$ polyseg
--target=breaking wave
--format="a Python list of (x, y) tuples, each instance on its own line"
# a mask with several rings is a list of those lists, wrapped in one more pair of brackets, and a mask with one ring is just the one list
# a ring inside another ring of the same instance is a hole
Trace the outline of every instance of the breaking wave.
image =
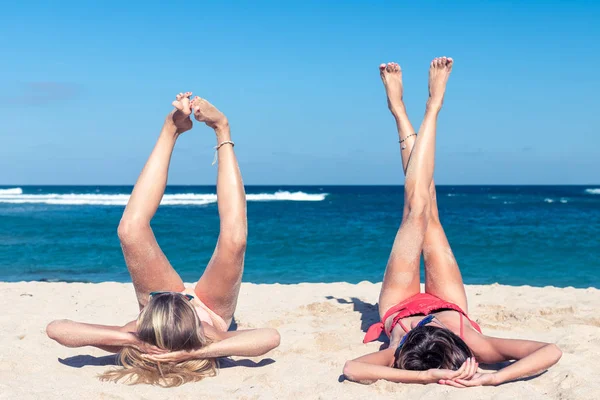
[[(0, 189), (0, 203), (21, 204), (77, 205), (123, 206), (127, 204), (130, 194), (85, 194), (81, 193), (63, 194), (23, 194), (22, 188), (12, 188), (10, 189)], [(323, 201), (327, 195), (326, 193), (313, 194), (302, 192), (277, 191), (273, 193), (247, 194), (247, 201)], [(217, 202), (217, 194), (204, 194), (184, 193), (182, 194), (165, 194), (160, 205), (205, 205)]]

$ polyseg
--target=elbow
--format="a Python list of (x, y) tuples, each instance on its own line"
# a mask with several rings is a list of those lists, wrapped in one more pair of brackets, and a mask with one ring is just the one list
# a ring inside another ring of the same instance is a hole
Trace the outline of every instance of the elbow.
[(281, 339), (281, 337), (279, 333), (276, 329), (272, 329), (270, 340), (270, 350), (272, 350), (276, 348), (280, 345)]
[(553, 361), (552, 365), (556, 364), (562, 357), (563, 353), (561, 349), (555, 344), (549, 344), (550, 347), (552, 352), (553, 357)]
[(49, 323), (46, 328), (46, 333), (49, 338), (56, 341), (58, 340), (58, 325), (60, 321), (56, 320)]
[(354, 373), (353, 361), (346, 361), (343, 368), (343, 374), (346, 379), (353, 381), (357, 381), (356, 377)]
[(62, 342), (64, 328), (64, 324), (69, 322), (66, 320), (56, 320), (49, 323), (46, 328), (46, 333), (49, 338), (56, 341), (60, 344), (64, 345), (63, 340)]
[(268, 328), (268, 334), (265, 343), (265, 349), (266, 351), (262, 354), (264, 354), (276, 348), (280, 345), (281, 338), (279, 333), (276, 329)]
[(371, 377), (365, 376), (364, 370), (361, 370), (361, 363), (351, 360), (345, 362), (343, 370), (343, 374), (346, 379), (358, 383), (365, 385), (370, 385), (378, 380)]

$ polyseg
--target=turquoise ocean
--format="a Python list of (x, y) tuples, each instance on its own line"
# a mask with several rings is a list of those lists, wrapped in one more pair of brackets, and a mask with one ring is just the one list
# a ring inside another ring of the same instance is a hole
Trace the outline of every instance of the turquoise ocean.
[[(600, 287), (600, 185), (581, 186), (441, 186), (437, 189), (441, 219), (463, 274), (466, 284), (488, 284), (496, 282), (510, 285)], [(247, 186), (249, 234), (244, 281), (261, 283), (338, 282), (380, 281), (402, 213), (403, 186)], [(132, 186), (2, 186), (0, 190), (0, 281), (60, 281), (75, 282), (130, 281), (115, 232)], [(152, 225), (161, 247), (186, 283), (198, 279), (211, 255), (218, 235), (218, 218), (214, 186), (169, 186)]]

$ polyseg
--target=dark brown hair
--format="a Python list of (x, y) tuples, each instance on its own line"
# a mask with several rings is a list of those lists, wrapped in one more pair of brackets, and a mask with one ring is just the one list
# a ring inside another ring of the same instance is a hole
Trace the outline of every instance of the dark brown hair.
[(406, 334), (406, 338), (402, 347), (396, 355), (394, 366), (399, 369), (424, 371), (430, 369), (445, 369), (456, 370), (460, 368), (467, 358), (472, 357), (473, 353), (464, 341), (457, 335), (447, 329), (430, 326), (422, 326), (414, 329)]

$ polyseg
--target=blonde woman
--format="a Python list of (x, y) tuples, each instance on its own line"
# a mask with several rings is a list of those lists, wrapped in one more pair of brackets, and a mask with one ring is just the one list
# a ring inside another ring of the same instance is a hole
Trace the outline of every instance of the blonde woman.
[[(246, 204), (245, 193), (232, 142), (227, 118), (210, 103), (198, 97), (191, 100), (191, 92), (179, 94), (173, 104), (175, 108), (167, 117), (157, 142), (134, 188), (120, 223), (118, 231), (126, 263), (132, 279), (141, 311), (137, 319), (122, 326), (106, 326), (63, 320), (54, 321), (47, 326), (47, 335), (66, 347), (94, 346), (112, 352), (119, 352), (122, 367), (101, 374), (103, 380), (153, 384), (169, 387), (215, 375), (217, 366), (216, 358), (230, 356), (261, 356), (279, 345), (279, 333), (273, 329), (259, 329), (228, 332), (236, 306), (241, 283), (247, 234)], [(217, 141), (218, 162), (217, 194), (220, 219), (220, 232), (215, 251), (203, 274), (193, 289), (185, 287), (180, 277), (169, 262), (156, 241), (150, 223), (159, 205), (165, 191), (171, 155), (178, 137), (193, 126), (189, 115), (193, 112), (196, 119), (214, 129)]]

